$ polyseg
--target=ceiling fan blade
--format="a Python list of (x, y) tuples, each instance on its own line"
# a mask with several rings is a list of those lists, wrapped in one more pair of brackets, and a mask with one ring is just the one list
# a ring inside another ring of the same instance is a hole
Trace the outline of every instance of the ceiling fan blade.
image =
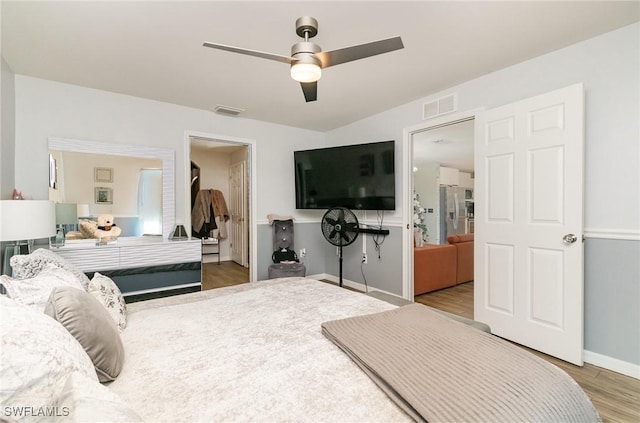
[(262, 58), (277, 61), (284, 63), (291, 64), (297, 60), (287, 56), (282, 56), (280, 55), (253, 50), (230, 46), (222, 44), (208, 42), (204, 42), (203, 46), (221, 50), (223, 50), (243, 54)]
[(322, 68), (326, 68), (332, 66), (352, 61), (377, 55), (393, 51), (404, 48), (401, 37), (396, 37), (387, 39), (354, 46), (331, 51), (316, 53), (316, 57), (322, 62)]
[(301, 83), (301, 85), (304, 95), (306, 102), (316, 101), (317, 99), (317, 81), (315, 82), (305, 83)]

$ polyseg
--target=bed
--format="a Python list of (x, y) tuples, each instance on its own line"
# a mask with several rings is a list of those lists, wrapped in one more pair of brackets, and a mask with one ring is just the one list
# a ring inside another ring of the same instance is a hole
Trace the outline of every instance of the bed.
[(126, 348), (125, 365), (120, 376), (108, 386), (149, 421), (175, 420), (192, 421), (367, 421), (373, 422), (409, 421), (408, 417), (385, 396), (354, 363), (322, 335), (320, 326), (323, 321), (392, 309), (390, 304), (310, 279), (293, 278), (265, 281), (129, 305), (127, 329), (121, 334)]
[[(49, 376), (51, 392), (46, 403), (55, 405), (55, 412), (66, 413), (70, 421), (209, 421), (381, 422), (426, 421), (443, 421), (464, 404), (446, 387), (448, 376), (437, 375), (443, 368), (460, 366), (454, 362), (429, 360), (431, 345), (414, 342), (413, 333), (403, 334), (391, 325), (378, 333), (376, 327), (387, 327), (385, 314), (414, 309), (409, 306), (400, 307), (378, 299), (311, 279), (283, 278), (129, 304), (126, 311), (126, 327), (118, 333), (124, 349), (118, 374), (100, 384), (90, 378), (89, 371), (74, 364), (55, 377)], [(542, 367), (540, 382), (569, 391), (568, 400), (544, 399), (555, 414), (559, 408), (568, 421), (596, 421), (600, 418), (584, 393), (571, 378), (559, 369), (527, 352), (523, 357)], [(462, 338), (479, 336), (482, 341), (494, 342), (491, 335), (432, 312), (437, 317), (419, 316), (418, 320), (444, 322), (447, 333), (466, 331)], [(380, 368), (358, 350), (358, 339), (343, 334), (350, 331), (366, 335), (365, 352), (383, 346), (389, 356)], [(18, 347), (7, 340), (27, 336), (38, 346), (38, 338), (28, 328), (35, 322), (11, 329), (30, 333), (3, 333), (3, 362)], [(0, 402), (5, 406), (27, 401), (18, 394), (8, 395), (6, 361), (1, 372)], [(411, 376), (428, 381), (427, 388), (405, 395), (403, 383), (396, 390), (393, 379), (414, 381)], [(455, 384), (483, 383), (484, 368), (479, 364), (476, 376), (462, 376)], [(393, 344), (398, 344), (415, 363), (427, 363), (428, 377), (423, 376), (425, 368), (412, 367)], [(493, 407), (490, 401), (478, 402), (473, 396), (464, 413), (482, 408)], [(521, 396), (518, 386), (524, 379), (507, 375), (511, 391)], [(575, 414), (564, 414), (565, 402), (577, 410)], [(3, 312), (14, 309), (8, 300), (2, 299)], [(452, 344), (445, 353), (455, 357), (458, 346)], [(527, 398), (515, 400), (531, 413)], [(392, 378), (380, 380), (378, 376), (385, 376), (385, 369), (390, 369)], [(41, 343), (51, 342), (50, 330)], [(24, 345), (20, 344), (21, 356), (26, 356)], [(418, 403), (412, 403), (411, 395), (418, 396)], [(538, 403), (533, 409), (546, 409)], [(64, 288), (78, 293), (78, 288)], [(423, 404), (423, 397), (433, 402)]]

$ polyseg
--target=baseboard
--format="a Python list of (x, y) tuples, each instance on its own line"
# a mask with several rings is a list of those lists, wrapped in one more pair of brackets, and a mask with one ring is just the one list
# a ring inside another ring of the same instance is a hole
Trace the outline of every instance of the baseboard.
[[(348, 287), (365, 293), (367, 287), (362, 283), (357, 282), (346, 279), (343, 278), (343, 286)], [(328, 280), (337, 284), (339, 283), (339, 277), (329, 274), (323, 273), (321, 274), (311, 275), (307, 275), (306, 278), (321, 280), (321, 279)], [(383, 290), (370, 286), (368, 286), (368, 292), (376, 291), (393, 296), (400, 298), (404, 298), (402, 296)]]
[(613, 371), (636, 379), (640, 379), (640, 365), (627, 362), (611, 357), (590, 351), (584, 349), (583, 354), (583, 360), (587, 363)]

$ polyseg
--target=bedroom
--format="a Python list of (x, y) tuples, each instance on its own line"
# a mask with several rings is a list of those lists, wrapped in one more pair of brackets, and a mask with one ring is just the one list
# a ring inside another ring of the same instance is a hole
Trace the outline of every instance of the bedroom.
[[(386, 139), (403, 140), (403, 129), (420, 123), (422, 103), (452, 92), (458, 93), (460, 111), (480, 107), (493, 107), (584, 80), (587, 97), (585, 227), (590, 230), (585, 243), (585, 357), (595, 364), (636, 374), (640, 365), (640, 347), (635, 323), (639, 320), (637, 255), (638, 251), (638, 202), (632, 188), (637, 185), (638, 46), (637, 23), (492, 73), (465, 79), (427, 91), (418, 98), (400, 103), (356, 122), (325, 130), (304, 129), (252, 120), (221, 117), (208, 111), (83, 87), (81, 83), (67, 84), (10, 71), (11, 61), (3, 62), (2, 191), (3, 199), (16, 186), (35, 198), (45, 198), (45, 187), (36, 181), (46, 179), (46, 139), (51, 136), (157, 146), (175, 150), (177, 161), (176, 174), (183, 172), (184, 130), (190, 130), (257, 140), (257, 249), (256, 279), (264, 279), (269, 261), (271, 235), (265, 216), (272, 212), (294, 214), (297, 219), (296, 246), (308, 248), (312, 274), (338, 274), (335, 254), (317, 232), (318, 214), (301, 214), (293, 208), (293, 185), (281, 185), (281, 180), (291, 180), (291, 150)], [(403, 286), (398, 279), (406, 259), (401, 255), (401, 218), (388, 215), (385, 221), (393, 232), (383, 247), (383, 261), (371, 260), (365, 270), (369, 285), (401, 296)], [(345, 278), (362, 283), (357, 258), (360, 248), (346, 251)], [(290, 27), (297, 16), (295, 11), (282, 20), (286, 23), (280, 44), (286, 48), (295, 37)], [(348, 39), (324, 43), (328, 47), (350, 44)], [(623, 207), (612, 210), (609, 204), (618, 204), (623, 193), (627, 196)], [(290, 87), (290, 97), (299, 99), (299, 87)], [(324, 93), (328, 96), (330, 72), (326, 73)], [(178, 205), (184, 204), (185, 196), (178, 191), (176, 201)], [(343, 69), (336, 68), (331, 77), (339, 79)], [(3, 20), (9, 6), (3, 1)], [(360, 40), (370, 39), (365, 32)], [(282, 70), (274, 65), (274, 74)], [(15, 86), (15, 98), (10, 94)]]

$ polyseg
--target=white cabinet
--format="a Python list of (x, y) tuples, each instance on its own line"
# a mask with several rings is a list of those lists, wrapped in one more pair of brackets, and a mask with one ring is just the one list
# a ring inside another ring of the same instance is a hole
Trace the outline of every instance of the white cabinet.
[(94, 241), (74, 243), (68, 242), (64, 247), (51, 249), (57, 254), (66, 259), (83, 272), (88, 273), (99, 272), (111, 278), (118, 286), (125, 296), (181, 288), (201, 286), (201, 239), (171, 241), (154, 237), (126, 237), (118, 239), (117, 244), (95, 246)]
[(470, 173), (461, 171), (460, 173), (459, 171), (459, 186), (463, 188), (470, 189), (474, 189), (474, 179)]
[(439, 185), (455, 186), (459, 186), (459, 171), (458, 169), (440, 166), (439, 171)]
[(199, 239), (179, 241), (172, 241), (154, 238), (147, 238), (143, 237), (130, 239), (124, 238), (119, 239), (117, 244), (98, 246), (81, 243), (75, 244), (68, 242), (64, 247), (51, 249), (57, 254), (68, 260), (83, 272), (90, 272), (151, 266), (195, 262), (201, 261), (201, 243)]

